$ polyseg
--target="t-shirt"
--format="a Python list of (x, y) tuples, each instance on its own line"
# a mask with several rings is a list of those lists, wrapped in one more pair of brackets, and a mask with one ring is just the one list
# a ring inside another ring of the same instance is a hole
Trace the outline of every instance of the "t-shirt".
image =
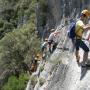
[(82, 27), (84, 24), (82, 20), (78, 20), (76, 23), (75, 29), (76, 37), (77, 39), (81, 39), (83, 34), (83, 27)]
[(54, 41), (55, 35), (54, 37), (54, 33), (51, 33), (48, 39), (48, 41)]
[(42, 47), (47, 48), (48, 43), (46, 42), (45, 41), (42, 45)]

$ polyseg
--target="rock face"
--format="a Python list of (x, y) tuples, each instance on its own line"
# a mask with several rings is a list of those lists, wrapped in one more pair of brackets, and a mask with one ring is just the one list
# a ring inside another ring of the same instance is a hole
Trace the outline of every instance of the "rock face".
[[(58, 66), (51, 79), (48, 83), (47, 89), (45, 90), (90, 90), (89, 83), (90, 85), (89, 77), (90, 79), (89, 75), (90, 77), (90, 71), (85, 68), (84, 69), (76, 63), (74, 55), (70, 54), (70, 51), (69, 53), (69, 57), (63, 58), (62, 58), (60, 53), (59, 55), (59, 59), (60, 57), (63, 62), (65, 59), (65, 62), (59, 65)], [(90, 2), (90, 1), (82, 0), (77, 0), (79, 1), (75, 0), (48, 0), (48, 4), (50, 12), (50, 13), (53, 17), (52, 19), (57, 27), (58, 24), (62, 25), (60, 24), (64, 25), (65, 23), (66, 25), (70, 23), (69, 19), (70, 20), (76, 18), (80, 15), (80, 13), (83, 9), (88, 8), (90, 11), (90, 6), (88, 2)], [(82, 60), (82, 51), (80, 52), (81, 56), (81, 62)], [(65, 51), (63, 55), (64, 57), (65, 55)], [(54, 56), (56, 57), (56, 53)], [(60, 45), (61, 40), (59, 43)], [(65, 34), (62, 35), (65, 36)], [(66, 22), (67, 20), (67, 24)], [(60, 38), (62, 38), (61, 36)], [(68, 59), (70, 60), (67, 60)], [(65, 63), (66, 62), (68, 63)]]
[[(66, 57), (62, 57), (60, 56), (61, 54), (59, 55), (59, 59), (60, 58), (62, 59), (62, 63), (59, 65), (58, 66), (55, 72), (54, 73), (54, 74), (51, 79), (48, 83), (47, 88), (46, 90), (90, 90), (90, 85), (89, 87), (90, 82), (89, 77), (90, 79), (90, 70), (89, 72), (90, 68), (83, 68), (79, 65), (81, 64), (77, 64), (75, 59), (74, 55), (70, 54), (69, 53), (69, 58), (66, 56), (65, 56), (66, 54), (64, 51), (63, 56), (64, 56)], [(81, 53), (81, 57), (80, 61), (82, 61), (82, 50), (79, 52)], [(72, 57), (70, 56), (72, 55)], [(65, 63), (66, 62), (68, 63)]]
[[(44, 69), (40, 74), (39, 78), (44, 78), (45, 80), (44, 84), (40, 87), (37, 82), (38, 88), (36, 89), (35, 87), (34, 90), (90, 90), (90, 72), (89, 70), (85, 68), (81, 68), (81, 66), (77, 64), (74, 56), (73, 53), (71, 53), (68, 51), (63, 52), (59, 49), (57, 48), (54, 53), (50, 56), (50, 59), (48, 59), (48, 64), (46, 63), (44, 67)], [(46, 0), (48, 1), (47, 5), (48, 3), (48, 22), (46, 22), (52, 24), (52, 27), (54, 24), (57, 29), (58, 29), (63, 25), (65, 25), (65, 26), (61, 31), (61, 36), (59, 38), (59, 43), (57, 47), (61, 47), (59, 46), (62, 45), (63, 40), (66, 35), (66, 25), (67, 25), (71, 22), (68, 21), (71, 20), (73, 18), (77, 18), (82, 10), (82, 9), (87, 8), (89, 9), (90, 7), (89, 2), (90, 4), (90, 1), (88, 0)], [(80, 51), (81, 57), (81, 62), (82, 60), (82, 50)], [(71, 46), (71, 45), (68, 41), (69, 47)], [(27, 90), (29, 90), (28, 88)], [(50, 23), (51, 22), (53, 23)], [(48, 68), (49, 67), (51, 68)]]

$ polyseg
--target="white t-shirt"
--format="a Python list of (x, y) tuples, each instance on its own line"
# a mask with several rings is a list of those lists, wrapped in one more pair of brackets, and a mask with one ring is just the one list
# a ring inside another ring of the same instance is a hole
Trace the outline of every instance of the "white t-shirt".
[(54, 41), (55, 35), (54, 37), (54, 33), (51, 33), (49, 36), (48, 41)]
[(48, 44), (49, 43), (45, 42), (42, 44), (43, 45), (41, 46), (46, 48)]

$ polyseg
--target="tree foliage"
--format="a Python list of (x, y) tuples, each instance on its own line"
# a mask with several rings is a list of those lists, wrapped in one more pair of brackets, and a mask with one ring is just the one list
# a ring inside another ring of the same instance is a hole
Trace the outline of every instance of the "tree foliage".
[[(16, 30), (5, 35), (5, 36), (0, 42), (0, 49), (1, 47), (0, 52), (0, 60), (1, 60), (5, 63), (6, 67), (7, 65), (9, 66), (13, 64), (14, 63), (16, 64), (14, 65), (19, 65), (20, 63), (21, 62), (25, 60), (27, 60), (28, 61), (32, 60), (31, 59), (32, 48), (34, 48), (35, 53), (36, 52), (40, 51), (40, 47), (39, 49), (40, 45), (39, 47), (40, 43), (39, 40), (36, 38), (35, 33), (31, 33), (33, 32), (35, 28), (30, 26), (30, 23), (29, 25), (25, 25), (21, 30)], [(30, 57), (30, 58), (27, 59), (27, 56)], [(32, 23), (31, 25), (33, 26)]]
[[(0, 0), (0, 73), (2, 74), (6, 69), (11, 70), (13, 70), (13, 68), (17, 67), (22, 74), (22, 68), (21, 66), (22, 62), (30, 63), (32, 58), (32, 54), (35, 54), (40, 52), (40, 41), (36, 34), (35, 33), (35, 28), (36, 30), (35, 23), (35, 8), (36, 0)], [(21, 85), (20, 87), (24, 89), (18, 89), (16, 88), (16, 84), (18, 84), (18, 80), (16, 80), (16, 78), (12, 76), (8, 81), (6, 84), (4, 81), (4, 85), (3, 90), (24, 90), (25, 87), (24, 87), (23, 83), (19, 84)], [(10, 89), (10, 85), (13, 84), (11, 88), (13, 89)]]
[(35, 6), (36, 0), (0, 0), (0, 36), (1, 38), (4, 37), (5, 33), (11, 32), (14, 28), (15, 28), (23, 26), (23, 24), (27, 22), (29, 20), (33, 13), (35, 13)]
[(14, 77), (16, 76), (11, 76), (8, 80), (8, 82), (0, 89), (3, 90), (25, 90), (24, 87), (25, 89), (28, 79), (28, 78), (27, 74), (24, 74), (22, 73), (19, 78)]

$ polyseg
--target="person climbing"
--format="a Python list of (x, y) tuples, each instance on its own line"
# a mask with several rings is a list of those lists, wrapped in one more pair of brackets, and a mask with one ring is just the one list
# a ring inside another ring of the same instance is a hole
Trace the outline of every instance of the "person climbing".
[(89, 29), (90, 29), (90, 24), (86, 24), (85, 26), (84, 22), (86, 19), (90, 14), (90, 12), (89, 11), (85, 9), (85, 11), (84, 9), (81, 13), (81, 15), (79, 19), (76, 23), (75, 30), (76, 38), (75, 47), (76, 49), (75, 54), (77, 62), (79, 62), (80, 58), (79, 51), (79, 47), (83, 49), (84, 51), (83, 58), (82, 67), (87, 65), (88, 55), (89, 49), (82, 39), (83, 39), (82, 34), (83, 36), (83, 32)]
[(49, 50), (48, 38), (45, 38), (44, 42), (43, 42), (41, 47), (42, 53), (42, 59), (45, 60), (46, 60), (47, 56), (47, 53)]
[(32, 59), (31, 63), (31, 67), (30, 71), (32, 72), (36, 71), (38, 63), (39, 60), (40, 62), (40, 59), (38, 55), (39, 54), (35, 55)]
[(58, 33), (59, 35), (60, 31), (55, 31), (55, 29), (52, 29), (51, 35), (50, 33), (48, 40), (49, 48), (50, 53), (54, 53), (53, 52), (56, 48), (57, 45), (56, 38), (58, 38)]

